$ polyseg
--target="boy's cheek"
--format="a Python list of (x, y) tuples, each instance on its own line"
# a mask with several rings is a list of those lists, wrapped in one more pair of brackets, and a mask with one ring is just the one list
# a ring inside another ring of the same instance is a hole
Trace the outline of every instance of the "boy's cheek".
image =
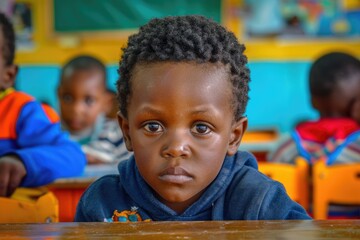
[(358, 122), (360, 125), (360, 99), (358, 99), (353, 105), (351, 111), (351, 118)]

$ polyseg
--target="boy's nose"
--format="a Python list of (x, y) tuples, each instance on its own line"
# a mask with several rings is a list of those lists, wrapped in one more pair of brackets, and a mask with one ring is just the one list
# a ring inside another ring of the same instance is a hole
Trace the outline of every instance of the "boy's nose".
[(189, 144), (189, 138), (188, 134), (184, 131), (176, 131), (172, 133), (170, 131), (166, 133), (167, 136), (164, 142), (166, 142), (165, 143), (162, 149), (162, 156), (165, 158), (179, 158), (177, 157), (185, 158), (189, 157), (191, 152)]
[(73, 104), (72, 108), (73, 114), (78, 114), (83, 112), (85, 108), (84, 106), (85, 105), (80, 102), (77, 102)]

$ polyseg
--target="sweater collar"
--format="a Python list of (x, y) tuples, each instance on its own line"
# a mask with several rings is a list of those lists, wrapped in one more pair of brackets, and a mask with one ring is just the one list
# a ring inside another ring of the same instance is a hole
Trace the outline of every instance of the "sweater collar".
[(1, 100), (7, 96), (8, 95), (15, 91), (15, 89), (13, 88), (9, 88), (7, 89), (3, 90), (5, 91), (0, 92), (0, 100)]
[(209, 210), (211, 210), (213, 203), (220, 197), (224, 195), (235, 174), (242, 169), (244, 165), (248, 165), (257, 169), (257, 164), (253, 156), (246, 152), (239, 152), (232, 156), (227, 156), (219, 173), (215, 180), (210, 184), (200, 198), (194, 203), (186, 209), (183, 213), (179, 214), (174, 211), (158, 200), (150, 186), (145, 181), (141, 176), (136, 166), (134, 156), (133, 156), (127, 161), (122, 161), (119, 165), (120, 182), (125, 190), (138, 206), (148, 212), (152, 217), (156, 216), (158, 220), (176, 219), (181, 220), (193, 220), (197, 219), (204, 214), (209, 214)]

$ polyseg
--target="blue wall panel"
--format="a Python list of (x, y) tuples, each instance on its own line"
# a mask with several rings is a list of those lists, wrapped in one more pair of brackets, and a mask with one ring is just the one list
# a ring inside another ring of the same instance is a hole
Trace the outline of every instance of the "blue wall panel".
[(20, 66), (19, 72), (16, 81), (15, 85), (17, 89), (26, 92), (35, 97), (40, 101), (48, 102), (51, 106), (55, 106), (57, 103), (56, 89), (59, 76), (59, 67), (55, 66), (35, 66), (29, 65), (27, 66)]
[(249, 128), (257, 128), (276, 127), (281, 131), (288, 131), (293, 128), (296, 123), (302, 120), (315, 118), (317, 114), (312, 108), (310, 102), (307, 77), (310, 64), (307, 62), (254, 62), (249, 64), (251, 72), (250, 95), (250, 99), (246, 113), (249, 118)]
[[(18, 90), (26, 92), (35, 97), (40, 101), (46, 102), (58, 110), (58, 104), (56, 92), (60, 75), (60, 68), (57, 66), (34, 66), (29, 65), (25, 66), (21, 66), (17, 77), (15, 86)], [(107, 81), (108, 88), (115, 91), (115, 83), (117, 79), (117, 66), (108, 66), (107, 71), (108, 83)]]
[[(282, 133), (292, 129), (295, 123), (304, 119), (309, 119), (317, 117), (316, 112), (311, 108), (308, 91), (307, 75), (310, 64), (309, 62), (285, 62), (281, 61), (277, 62), (251, 62), (249, 65), (251, 72), (250, 95), (250, 99), (246, 113), (249, 119), (249, 129), (258, 128), (277, 127)], [(20, 67), (16, 85), (17, 89), (24, 91), (36, 97), (38, 100), (47, 102), (56, 109), (58, 109), (58, 104), (56, 94), (56, 90), (60, 73), (59, 66), (34, 66), (28, 65)], [(108, 81), (108, 87), (115, 91), (115, 83), (117, 79), (116, 65), (111, 65), (107, 67)]]

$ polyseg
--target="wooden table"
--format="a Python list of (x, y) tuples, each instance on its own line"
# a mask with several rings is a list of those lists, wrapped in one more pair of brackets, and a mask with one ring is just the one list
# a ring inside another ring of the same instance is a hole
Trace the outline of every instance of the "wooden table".
[(61, 223), (39, 224), (0, 224), (0, 239), (142, 239), (146, 240), (157, 239), (214, 239), (218, 240), (223, 239), (322, 239), (360, 239), (360, 220), (333, 220), (301, 221), (216, 221), (194, 222), (170, 222), (114, 223)]

